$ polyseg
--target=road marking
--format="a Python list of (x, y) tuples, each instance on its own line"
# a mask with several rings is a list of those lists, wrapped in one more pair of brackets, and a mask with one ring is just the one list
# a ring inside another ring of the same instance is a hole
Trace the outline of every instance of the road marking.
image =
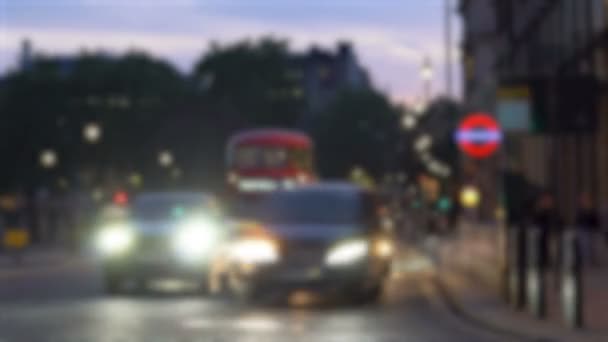
[(219, 321), (199, 318), (191, 318), (185, 320), (181, 322), (181, 326), (187, 329), (198, 330), (209, 328), (218, 327), (218, 325)]
[(283, 324), (277, 320), (277, 317), (252, 315), (252, 316), (229, 319), (225, 319), (221, 318), (217, 319), (193, 318), (189, 318), (181, 322), (181, 326), (184, 328), (194, 330), (200, 330), (211, 329), (220, 330), (229, 329), (238, 331), (261, 332), (276, 332), (283, 329)]
[(277, 321), (276, 317), (264, 316), (255, 316), (251, 317), (247, 317), (240, 319), (233, 323), (233, 327), (239, 330), (243, 330), (261, 332), (273, 332), (281, 330), (282, 324)]

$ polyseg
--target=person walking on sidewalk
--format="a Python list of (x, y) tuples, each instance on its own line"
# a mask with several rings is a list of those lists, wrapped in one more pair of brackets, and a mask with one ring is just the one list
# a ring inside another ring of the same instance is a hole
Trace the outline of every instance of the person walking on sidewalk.
[(582, 248), (584, 261), (588, 262), (592, 265), (597, 265), (598, 261), (597, 259), (596, 242), (598, 240), (600, 229), (600, 220), (598, 211), (590, 194), (588, 193), (582, 193), (579, 197), (579, 201), (576, 216), (576, 227), (578, 231)]
[(546, 268), (557, 262), (557, 258), (550, 258), (550, 251), (551, 241), (557, 241), (559, 243), (564, 226), (564, 222), (555, 204), (555, 198), (550, 191), (544, 191), (538, 198), (532, 216), (532, 222), (540, 231), (540, 249), (541, 265)]

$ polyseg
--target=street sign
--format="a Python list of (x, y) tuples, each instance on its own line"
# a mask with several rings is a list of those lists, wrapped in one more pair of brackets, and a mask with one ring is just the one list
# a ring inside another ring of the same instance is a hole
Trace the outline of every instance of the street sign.
[(502, 138), (502, 132), (498, 123), (492, 116), (484, 113), (473, 113), (464, 118), (455, 134), (455, 139), (458, 145), (463, 152), (472, 158), (481, 159), (489, 157), (496, 152), (500, 145)]
[(511, 86), (503, 86), (498, 89), (497, 94), (497, 104), (496, 115), (501, 127), (504, 132), (530, 132), (532, 128), (531, 117), (532, 119), (532, 112), (531, 91), (529, 87), (525, 85)]

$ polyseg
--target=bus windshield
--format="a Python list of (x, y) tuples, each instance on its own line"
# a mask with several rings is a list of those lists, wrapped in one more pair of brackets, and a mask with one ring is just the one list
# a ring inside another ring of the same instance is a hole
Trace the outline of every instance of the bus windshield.
[(294, 167), (299, 169), (310, 170), (312, 166), (312, 154), (310, 150), (302, 149), (289, 148), (277, 146), (239, 146), (235, 151), (233, 162), (233, 166), (237, 168), (269, 168)]

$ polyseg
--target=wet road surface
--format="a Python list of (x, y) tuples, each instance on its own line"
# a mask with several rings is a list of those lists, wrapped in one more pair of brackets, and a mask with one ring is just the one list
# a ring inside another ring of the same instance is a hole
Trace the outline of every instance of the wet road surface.
[(62, 265), (42, 269), (0, 270), (0, 342), (27, 341), (61, 342), (116, 341), (174, 342), (207, 341), (355, 341), (504, 341), (509, 340), (472, 325), (449, 311), (436, 291), (432, 281), (432, 267), (428, 261), (413, 256), (397, 262), (390, 280), (386, 284), (385, 294), (380, 303), (362, 306), (346, 305), (335, 305), (320, 307), (301, 307), (248, 305), (230, 300), (205, 297), (201, 295), (154, 291), (145, 295), (107, 296), (103, 294), (99, 273), (93, 265), (87, 262)]

